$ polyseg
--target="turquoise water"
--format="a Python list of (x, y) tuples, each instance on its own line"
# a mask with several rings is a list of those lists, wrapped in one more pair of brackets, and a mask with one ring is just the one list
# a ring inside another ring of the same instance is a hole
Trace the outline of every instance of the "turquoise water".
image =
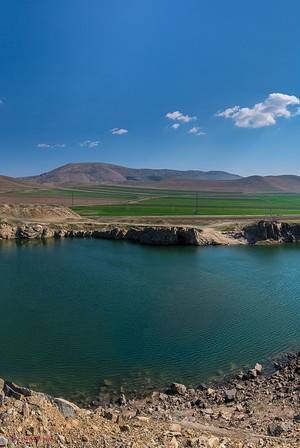
[[(50, 393), (80, 400), (124, 388), (124, 392), (162, 387), (174, 380), (195, 385), (239, 367), (269, 358), (300, 344), (300, 246), (258, 247), (173, 247), (169, 248), (147, 247), (128, 243), (85, 239), (87, 240), (64, 240), (19, 244), (4, 242), (0, 244), (0, 270), (1, 284), (0, 307), (0, 376)], [(104, 382), (112, 385), (106, 388), (102, 387)]]

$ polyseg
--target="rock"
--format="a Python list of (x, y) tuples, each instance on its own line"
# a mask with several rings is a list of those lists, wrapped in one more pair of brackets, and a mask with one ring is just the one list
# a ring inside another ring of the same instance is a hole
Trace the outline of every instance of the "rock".
[(210, 448), (216, 448), (220, 446), (219, 443), (219, 439), (216, 437), (210, 437), (207, 442), (207, 447)]
[(246, 379), (255, 379), (257, 377), (257, 373), (256, 369), (249, 369), (246, 376)]
[(168, 448), (178, 448), (179, 446), (179, 445), (175, 437), (173, 437), (170, 441), (165, 444), (165, 447)]
[(180, 433), (181, 431), (181, 425), (176, 423), (174, 423), (170, 425), (170, 431), (173, 432)]
[(1, 436), (0, 437), (0, 448), (5, 447), (7, 447), (8, 443), (8, 441), (5, 437)]
[(32, 391), (28, 388), (20, 386), (12, 382), (5, 381), (5, 391), (8, 396), (12, 396), (17, 399), (20, 399), (22, 395), (28, 397), (32, 395)]
[(201, 409), (205, 409), (207, 405), (206, 405), (205, 401), (201, 399), (197, 399), (193, 404)]
[(294, 416), (293, 421), (297, 423), (300, 423), (300, 414), (298, 414)]
[(262, 371), (263, 368), (261, 364), (257, 363), (256, 363), (254, 368), (256, 371), (257, 375), (261, 375)]
[(1, 407), (4, 403), (5, 397), (4, 391), (0, 391), (0, 405)]
[(173, 394), (184, 395), (186, 393), (187, 389), (185, 385), (178, 383), (172, 383), (170, 387), (170, 389)]
[(67, 418), (68, 417), (74, 417), (79, 409), (75, 404), (68, 401), (64, 399), (60, 398), (55, 398), (54, 401), (62, 415)]
[(118, 398), (117, 403), (121, 406), (125, 406), (127, 404), (127, 400), (125, 395), (124, 394), (120, 394), (122, 395)]
[(64, 444), (66, 441), (65, 437), (63, 435), (59, 434), (57, 434), (57, 437), (60, 443)]
[(28, 418), (30, 414), (30, 412), (29, 407), (27, 402), (24, 402), (23, 405), (22, 409), (22, 413), (24, 417), (24, 418)]
[(225, 397), (225, 402), (227, 402), (227, 403), (235, 401), (237, 391), (234, 387), (233, 389), (228, 389), (224, 391)]
[(5, 382), (1, 377), (0, 380), (0, 392), (4, 390)]
[(103, 410), (102, 415), (104, 418), (113, 422), (116, 422), (118, 419), (118, 415), (109, 410)]
[(130, 430), (130, 426), (126, 424), (121, 424), (123, 425), (119, 425), (120, 431), (123, 432), (129, 432)]
[(281, 435), (285, 430), (280, 424), (276, 423), (270, 423), (268, 427), (268, 435), (270, 436), (277, 437)]
[(215, 390), (212, 388), (208, 388), (207, 391), (207, 395), (210, 396), (214, 395), (215, 394)]

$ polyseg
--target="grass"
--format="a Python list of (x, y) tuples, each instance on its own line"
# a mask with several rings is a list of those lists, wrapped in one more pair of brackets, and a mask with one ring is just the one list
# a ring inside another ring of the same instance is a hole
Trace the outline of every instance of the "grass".
[(300, 215), (300, 194), (255, 194), (198, 192), (168, 189), (158, 189), (141, 187), (113, 186), (99, 185), (101, 186), (57, 188), (33, 188), (16, 191), (5, 192), (5, 197), (31, 198), (42, 203), (43, 198), (52, 199), (54, 204), (59, 199), (64, 199), (67, 204), (72, 205), (73, 210), (84, 216), (92, 217), (105, 216), (191, 216), (199, 215), (218, 216), (239, 216), (254, 215), (258, 216), (295, 215)]
[(199, 193), (197, 194), (182, 192), (173, 193), (169, 195), (164, 193), (156, 197), (145, 197), (138, 202), (118, 204), (85, 206), (77, 205), (72, 208), (81, 215), (93, 217), (102, 216), (168, 216), (172, 215), (176, 216), (201, 215), (230, 215), (235, 216), (242, 215), (255, 215), (259, 216), (282, 215), (300, 215), (300, 195), (275, 194), (259, 195), (229, 194), (217, 194)]

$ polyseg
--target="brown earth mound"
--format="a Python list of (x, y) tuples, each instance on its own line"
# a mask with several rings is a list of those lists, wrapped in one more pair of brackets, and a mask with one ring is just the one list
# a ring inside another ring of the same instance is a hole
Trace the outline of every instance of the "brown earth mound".
[(80, 220), (82, 218), (70, 209), (66, 207), (60, 206), (37, 205), (17, 204), (4, 204), (0, 206), (0, 217), (2, 218), (35, 219), (57, 220), (72, 219)]

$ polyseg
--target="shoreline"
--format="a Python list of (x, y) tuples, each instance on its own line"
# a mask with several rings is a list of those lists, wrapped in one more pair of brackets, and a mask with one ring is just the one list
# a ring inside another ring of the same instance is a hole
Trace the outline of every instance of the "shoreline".
[(67, 238), (83, 238), (106, 239), (120, 241), (128, 241), (144, 245), (163, 246), (206, 246), (221, 245), (225, 246), (242, 245), (296, 243), (300, 242), (300, 223), (261, 220), (244, 225), (240, 223), (231, 223), (230, 228), (191, 226), (134, 225), (100, 224), (94, 221), (87, 221), (43, 222), (39, 220), (34, 221), (1, 219), (0, 224), (0, 240), (32, 240), (37, 239), (41, 240)]
[[(268, 374), (262, 365), (258, 363), (250, 369), (225, 377), (219, 382), (205, 385), (201, 384), (196, 388), (189, 388), (183, 384), (173, 382), (166, 391), (156, 390), (146, 397), (129, 399), (123, 393), (119, 397), (117, 403), (99, 403), (92, 408), (83, 408), (62, 398), (56, 398), (0, 379), (0, 417), (7, 415), (6, 422), (0, 433), (7, 441), (16, 436), (19, 441), (39, 436), (41, 440), (51, 439), (52, 446), (64, 447), (66, 442), (73, 447), (100, 447), (121, 446), (116, 443), (134, 443), (136, 447), (152, 446), (181, 447), (197, 446), (220, 447), (284, 447), (295, 448), (300, 442), (300, 416), (299, 412), (300, 400), (300, 352), (286, 354), (274, 363), (274, 371)], [(33, 428), (30, 433), (27, 428), (29, 419)], [(19, 422), (19, 429), (15, 425), (15, 417)], [(199, 440), (207, 444), (199, 446)], [(98, 442), (101, 433), (102, 443)]]

